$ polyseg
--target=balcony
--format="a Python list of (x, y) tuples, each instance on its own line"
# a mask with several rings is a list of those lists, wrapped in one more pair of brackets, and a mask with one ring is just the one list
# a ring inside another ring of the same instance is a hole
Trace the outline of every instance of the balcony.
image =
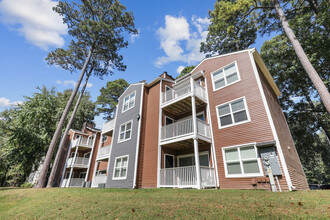
[[(194, 82), (193, 83), (189, 81), (189, 83), (184, 83), (186, 84), (174, 86), (174, 88), (162, 93), (162, 100), (161, 107), (167, 111), (173, 113), (171, 114), (176, 114), (181, 113), (187, 111), (191, 111), (191, 97), (193, 94), (196, 98), (196, 107), (197, 107), (206, 103), (207, 102), (206, 97), (206, 93), (205, 88)], [(192, 87), (194, 87), (193, 91)]]
[[(165, 187), (188, 188), (198, 188), (197, 183), (196, 166), (189, 166), (185, 167), (180, 167), (161, 169), (160, 172), (160, 187)], [(214, 168), (202, 166), (200, 167), (201, 173), (201, 187), (203, 188), (212, 187), (216, 187), (216, 180)]]
[(76, 157), (74, 162), (74, 158), (69, 158), (67, 163), (67, 167), (85, 168), (88, 168), (89, 162), (89, 158), (80, 157)]
[(85, 180), (85, 178), (71, 178), (71, 182), (70, 179), (63, 179), (62, 184), (61, 182), (61, 187), (83, 187), (83, 184)]
[(114, 124), (115, 120), (110, 120), (103, 124), (102, 130), (102, 134), (106, 134), (112, 131), (113, 131), (114, 127)]
[(87, 148), (92, 148), (93, 146), (94, 139), (92, 138), (83, 137), (79, 137), (79, 138), (74, 140), (73, 142), (73, 146), (72, 148), (78, 147)]
[(98, 149), (97, 160), (108, 159), (110, 151), (110, 145), (106, 145), (108, 146), (101, 147)]
[[(161, 129), (161, 144), (166, 144), (175, 142), (192, 138), (194, 134), (193, 120), (194, 119), (191, 118), (187, 119), (175, 122), (175, 123), (164, 126)], [(209, 143), (211, 143), (210, 134), (210, 130), (209, 126), (206, 122), (199, 119), (196, 119), (197, 123), (197, 134), (199, 138)]]
[(98, 187), (100, 183), (101, 184), (105, 184), (106, 182), (106, 178), (107, 178), (106, 174), (101, 174), (94, 176), (92, 184), (92, 187)]

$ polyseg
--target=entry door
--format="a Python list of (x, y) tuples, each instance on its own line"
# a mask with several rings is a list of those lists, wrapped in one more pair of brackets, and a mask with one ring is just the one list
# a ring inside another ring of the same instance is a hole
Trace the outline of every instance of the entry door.
[(170, 169), (173, 168), (174, 168), (174, 156), (172, 155), (165, 154), (165, 158), (164, 156), (165, 162), (164, 160), (165, 174), (164, 176), (165, 180), (165, 184), (168, 185), (174, 185), (175, 169)]

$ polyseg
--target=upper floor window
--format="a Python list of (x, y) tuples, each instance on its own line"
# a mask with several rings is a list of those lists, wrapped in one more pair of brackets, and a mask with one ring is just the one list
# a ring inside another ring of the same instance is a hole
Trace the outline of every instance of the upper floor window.
[(132, 122), (133, 121), (130, 121), (120, 125), (119, 137), (118, 142), (120, 142), (128, 140), (131, 138)]
[(222, 149), (223, 151), (226, 177), (240, 177), (263, 176), (262, 168), (261, 165), (260, 161), (258, 157), (257, 150), (256, 146), (254, 144), (252, 145), (239, 146), (231, 147), (226, 147)]
[(240, 80), (240, 78), (236, 62), (230, 64), (223, 68), (212, 73), (213, 89), (214, 91), (222, 88), (229, 85), (234, 83)]
[(123, 112), (124, 112), (134, 107), (135, 103), (135, 99), (136, 93), (135, 91), (133, 92), (124, 98), (123, 105), (122, 113)]
[(244, 97), (243, 97), (218, 106), (216, 108), (217, 111), (219, 128), (227, 127), (233, 125), (235, 125), (250, 121), (246, 102)]

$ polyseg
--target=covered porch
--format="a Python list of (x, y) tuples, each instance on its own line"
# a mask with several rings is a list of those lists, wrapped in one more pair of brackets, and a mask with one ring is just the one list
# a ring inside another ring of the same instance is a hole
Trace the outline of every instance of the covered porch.
[[(216, 171), (214, 167), (214, 162), (211, 144), (203, 141), (204, 140), (198, 140), (199, 146), (199, 152), (195, 153), (194, 148), (194, 143), (186, 141), (183, 143), (169, 144), (162, 147), (161, 169), (159, 171), (159, 187), (176, 188), (213, 188), (217, 187), (217, 182)], [(196, 165), (196, 160), (198, 162)]]

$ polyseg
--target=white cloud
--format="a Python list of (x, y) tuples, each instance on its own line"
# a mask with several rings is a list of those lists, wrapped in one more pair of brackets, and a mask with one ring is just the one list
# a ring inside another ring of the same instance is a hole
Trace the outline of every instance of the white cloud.
[(200, 44), (203, 41), (205, 41), (207, 34), (207, 28), (210, 23), (209, 18), (201, 18), (193, 16), (191, 20), (192, 25), (190, 25), (185, 17), (176, 17), (169, 15), (165, 15), (165, 27), (160, 27), (157, 31), (157, 35), (159, 36), (161, 49), (162, 48), (167, 56), (158, 57), (155, 63), (157, 67), (176, 61), (181, 61), (186, 63), (189, 65), (204, 58), (203, 54), (199, 52)]
[[(77, 83), (73, 80), (68, 80), (60, 81), (62, 80), (57, 80), (56, 83), (59, 84), (66, 86), (72, 85), (74, 88), (76, 84)], [(90, 88), (94, 85), (91, 83), (87, 83), (87, 86), (85, 87)], [(81, 87), (82, 87), (84, 82), (82, 82), (80, 86)]]
[(23, 102), (22, 101), (18, 101), (10, 102), (10, 99), (4, 97), (0, 97), (0, 106), (3, 107), (11, 107), (9, 106), (14, 107), (19, 105), (20, 103), (20, 106)]
[(51, 9), (58, 4), (56, 1), (48, 0), (2, 0), (0, 3), (1, 22), (5, 24), (12, 30), (17, 31), (20, 35), (24, 36), (27, 41), (36, 46), (47, 51), (50, 46), (58, 47), (62, 47), (64, 44), (64, 40), (62, 36), (67, 33), (67, 26), (63, 22), (61, 17)]
[(182, 66), (179, 66), (176, 71), (177, 71), (178, 74), (181, 74), (181, 71), (186, 67)]
[(130, 36), (130, 40), (133, 44), (135, 41), (135, 39), (140, 37), (140, 30), (138, 27), (137, 31), (138, 29), (138, 33), (136, 34), (131, 34)]

